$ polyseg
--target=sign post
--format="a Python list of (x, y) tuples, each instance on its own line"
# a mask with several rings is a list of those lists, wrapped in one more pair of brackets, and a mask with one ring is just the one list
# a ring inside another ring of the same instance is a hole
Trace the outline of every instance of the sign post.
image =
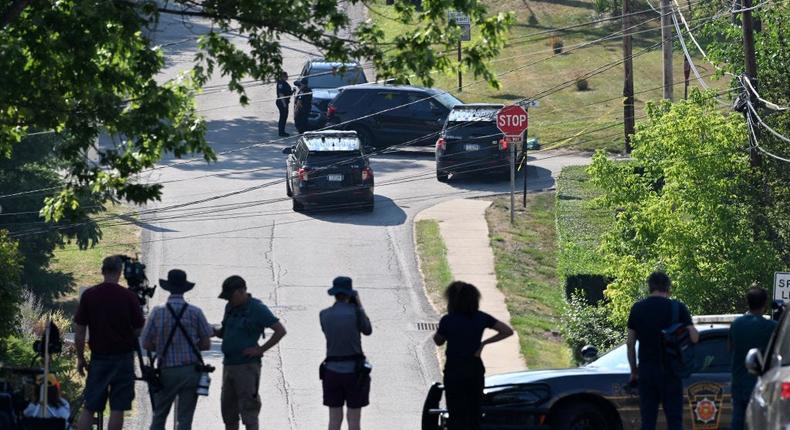
[(790, 303), (790, 272), (775, 272), (774, 277), (774, 287), (773, 296), (774, 300), (781, 300), (786, 303)]
[[(527, 155), (528, 145), (528, 130), (525, 130), (523, 137), (523, 144), (522, 142), (523, 150), (524, 173), (523, 180), (523, 208), (526, 209), (527, 201), (527, 192), (528, 178), (527, 173), (528, 159)], [(531, 107), (538, 107), (539, 105), (538, 100), (527, 100), (519, 103), (520, 106), (524, 107), (528, 115), (528, 109)]]
[(458, 78), (458, 85), (457, 89), (460, 93), (463, 87), (462, 82), (461, 62), (462, 60), (462, 41), (471, 41), (471, 21), (469, 16), (457, 11), (448, 11), (448, 21), (457, 25), (461, 28), (461, 37), (457, 44), (457, 50), (458, 70), (457, 74)]
[(522, 137), (524, 132), (528, 126), (528, 113), (522, 106), (516, 105), (508, 105), (499, 110), (496, 115), (497, 125), (498, 129), (505, 135), (509, 145), (510, 181), (510, 211), (511, 225), (515, 220), (514, 208), (515, 206), (515, 158), (516, 154), (515, 147)]

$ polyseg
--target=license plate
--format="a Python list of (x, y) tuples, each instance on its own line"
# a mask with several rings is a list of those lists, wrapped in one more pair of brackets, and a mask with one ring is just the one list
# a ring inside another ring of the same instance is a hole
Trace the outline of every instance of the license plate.
[(479, 149), (479, 144), (465, 144), (465, 150), (468, 151), (478, 151)]
[(341, 174), (328, 174), (327, 177), (328, 181), (337, 182), (342, 181), (343, 179), (343, 175)]

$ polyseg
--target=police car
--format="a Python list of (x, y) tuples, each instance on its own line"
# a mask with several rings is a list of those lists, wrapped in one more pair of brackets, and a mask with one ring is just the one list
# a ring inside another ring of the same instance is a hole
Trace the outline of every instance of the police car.
[(295, 145), (284, 149), (283, 153), (288, 155), (286, 162), (286, 194), (292, 198), (294, 211), (301, 211), (308, 207), (322, 205), (326, 209), (340, 209), (358, 207), (371, 212), (374, 208), (374, 181), (373, 172), (357, 134), (353, 131), (344, 131), (331, 130), (316, 132), (307, 132), (300, 136)]
[[(630, 370), (627, 357), (627, 348), (624, 344), (585, 365), (577, 368), (526, 371), (486, 376), (481, 421), (482, 429), (493, 430), (517, 429), (522, 430), (636, 430), (640, 429), (639, 398), (636, 388), (628, 386)], [(727, 345), (729, 324), (736, 316), (695, 317), (695, 324), (700, 333), (700, 340), (695, 349), (695, 372), (684, 381), (684, 428), (696, 430), (729, 429), (732, 412), (730, 394), (731, 358)], [(447, 410), (440, 408), (443, 387), (438, 383), (431, 386), (424, 405), (422, 430), (446, 430)], [(666, 427), (663, 414), (659, 413), (658, 428)]]

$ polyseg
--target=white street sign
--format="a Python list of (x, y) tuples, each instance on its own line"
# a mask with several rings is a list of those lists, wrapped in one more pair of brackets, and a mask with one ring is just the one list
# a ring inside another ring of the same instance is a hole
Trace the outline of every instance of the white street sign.
[(790, 272), (775, 272), (774, 277), (774, 300), (782, 300), (786, 302), (790, 303)]
[(448, 11), (448, 21), (454, 22), (458, 25), (469, 25), (471, 22), (469, 16), (462, 13), (458, 11)]

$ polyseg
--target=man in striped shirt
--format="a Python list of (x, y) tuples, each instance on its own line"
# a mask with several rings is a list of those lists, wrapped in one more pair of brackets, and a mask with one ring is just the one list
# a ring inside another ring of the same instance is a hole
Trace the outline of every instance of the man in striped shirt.
[[(151, 312), (142, 333), (143, 347), (147, 350), (156, 352), (162, 386), (161, 390), (154, 394), (154, 415), (150, 430), (164, 430), (166, 421), (173, 402), (178, 398), (176, 414), (177, 420), (176, 430), (189, 430), (192, 426), (192, 421), (197, 402), (197, 388), (200, 374), (195, 366), (202, 362), (199, 351), (209, 350), (213, 329), (207, 321), (201, 309), (187, 303), (182, 295), (193, 288), (195, 284), (187, 281), (186, 272), (175, 269), (168, 272), (168, 280), (160, 279), (161, 288), (171, 293), (165, 305), (156, 306)], [(175, 323), (178, 320), (183, 330)], [(185, 336), (184, 331), (188, 334), (189, 338)]]

